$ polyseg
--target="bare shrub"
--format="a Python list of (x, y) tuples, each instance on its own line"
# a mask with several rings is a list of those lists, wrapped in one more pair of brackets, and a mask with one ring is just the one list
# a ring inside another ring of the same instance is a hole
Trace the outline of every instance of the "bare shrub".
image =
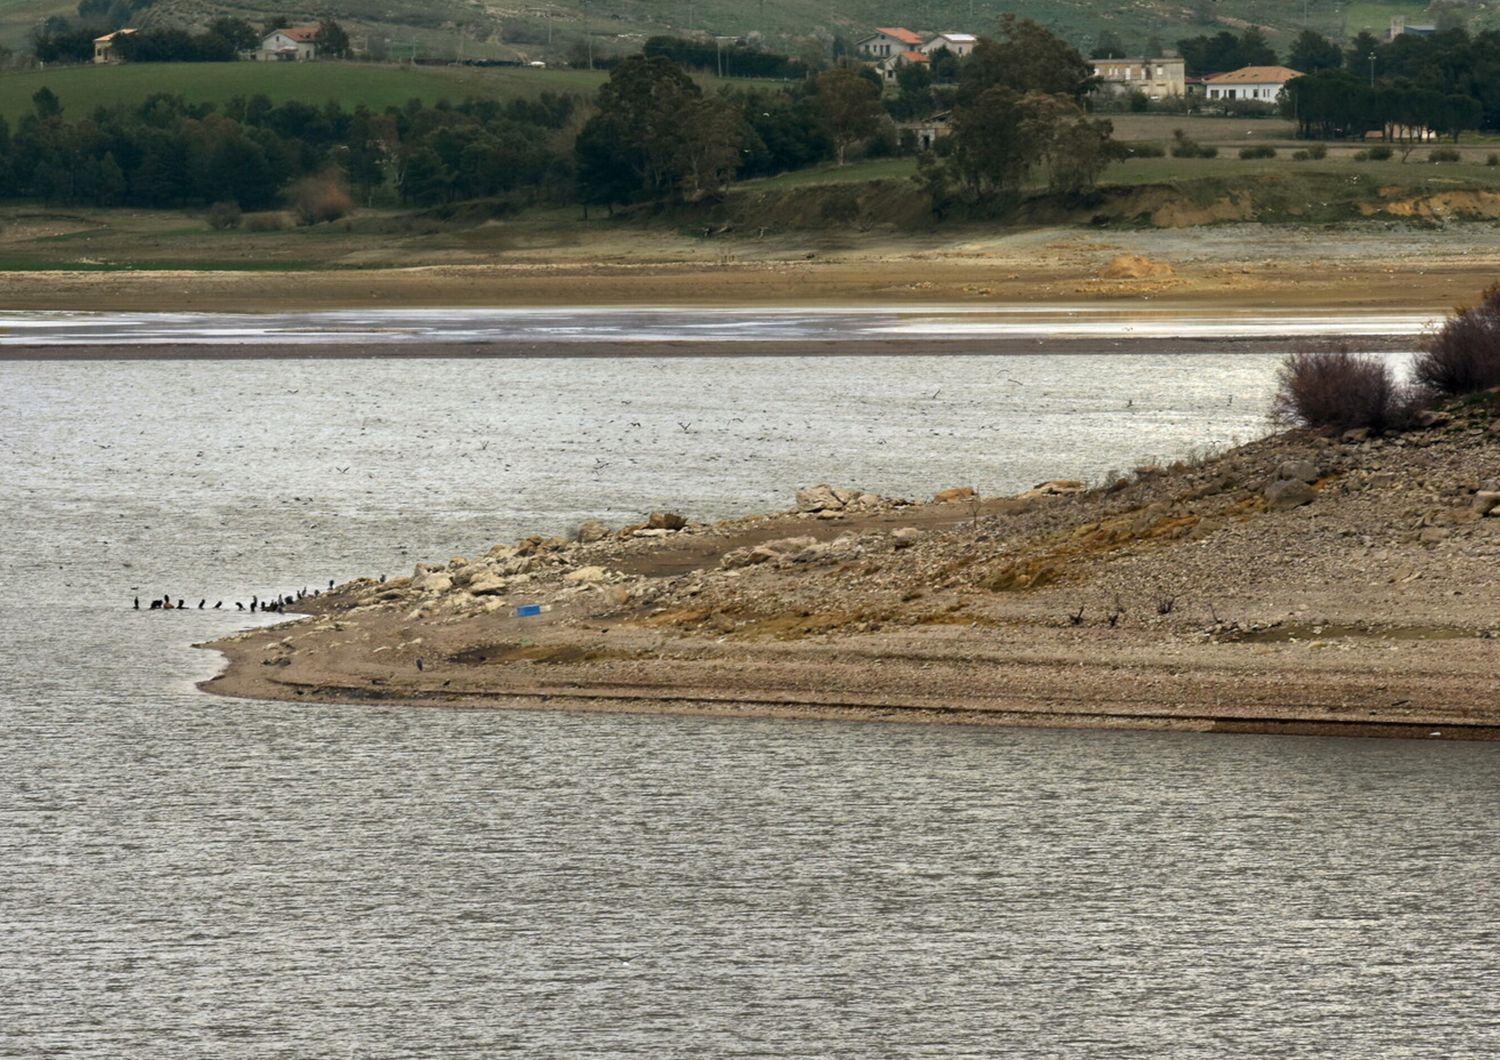
[(285, 228), (286, 220), (283, 214), (277, 211), (268, 211), (243, 215), (242, 226), (248, 232), (262, 232), (277, 231)]
[(1345, 351), (1290, 353), (1278, 370), (1273, 413), (1280, 420), (1319, 429), (1339, 431), (1364, 427), (1377, 434), (1402, 425), (1413, 409), (1414, 397), (1398, 384), (1390, 366), (1381, 358)]
[(292, 184), (287, 193), (287, 199), (300, 225), (308, 225), (339, 220), (353, 211), (354, 203), (344, 186), (341, 175), (335, 172), (328, 172), (305, 177)]
[(216, 230), (225, 230), (239, 227), (242, 219), (240, 207), (234, 202), (223, 201), (212, 204), (209, 208), (207, 214), (207, 220), (210, 227)]
[(1455, 163), (1460, 162), (1462, 157), (1459, 151), (1451, 148), (1435, 148), (1429, 152), (1428, 162), (1433, 163)]
[(1452, 396), (1473, 393), (1500, 385), (1500, 284), (1486, 290), (1478, 305), (1460, 309), (1443, 326), (1414, 364), (1414, 376), (1420, 384), (1440, 394)]

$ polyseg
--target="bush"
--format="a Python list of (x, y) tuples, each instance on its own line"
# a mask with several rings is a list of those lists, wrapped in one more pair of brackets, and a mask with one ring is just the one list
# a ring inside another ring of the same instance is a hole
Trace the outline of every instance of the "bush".
[(1206, 147), (1186, 135), (1182, 129), (1176, 129), (1173, 134), (1174, 139), (1171, 151), (1172, 157), (1183, 158), (1212, 158), (1217, 157), (1218, 151), (1217, 147)]
[(244, 215), (242, 222), (243, 229), (249, 232), (260, 232), (279, 231), (285, 227), (286, 220), (284, 215), (278, 211), (269, 211)]
[(1428, 161), (1435, 164), (1440, 163), (1456, 163), (1461, 161), (1461, 156), (1460, 152), (1452, 148), (1436, 148), (1429, 152)]
[(1314, 144), (1305, 149), (1312, 159), (1319, 160), (1325, 159), (1327, 155), (1327, 146), (1323, 144)]
[(303, 178), (292, 185), (287, 194), (288, 201), (297, 219), (298, 224), (304, 226), (334, 221), (346, 216), (353, 211), (353, 201), (345, 189), (340, 175), (331, 172)]
[(1393, 156), (1393, 149), (1388, 145), (1377, 145), (1370, 148), (1365, 152), (1368, 158), (1373, 161), (1389, 161)]
[(236, 202), (221, 201), (213, 204), (209, 207), (207, 214), (207, 220), (211, 228), (222, 231), (228, 229), (237, 228), (241, 225), (242, 216), (240, 208)]
[(1378, 357), (1344, 351), (1328, 352), (1300, 352), (1289, 355), (1279, 367), (1273, 413), (1280, 420), (1317, 429), (1340, 431), (1364, 427), (1378, 434), (1403, 424), (1415, 404), (1411, 395), (1397, 383), (1390, 365)]
[(1441, 329), (1414, 363), (1414, 376), (1420, 384), (1440, 394), (1452, 396), (1474, 393), (1500, 385), (1500, 284), (1487, 289), (1477, 306), (1459, 310)]
[(1500, 166), (1500, 154), (1494, 153), (1490, 153), (1486, 159), (1486, 166)]
[(1277, 153), (1275, 148), (1267, 145), (1254, 145), (1241, 148), (1238, 155), (1242, 160), (1261, 159), (1268, 159), (1276, 157)]
[(1304, 149), (1294, 150), (1290, 157), (1294, 161), (1307, 161), (1312, 157), (1311, 153)]
[(1121, 144), (1122, 155), (1126, 158), (1160, 158), (1165, 156), (1166, 150), (1162, 145), (1147, 141), (1134, 141)]

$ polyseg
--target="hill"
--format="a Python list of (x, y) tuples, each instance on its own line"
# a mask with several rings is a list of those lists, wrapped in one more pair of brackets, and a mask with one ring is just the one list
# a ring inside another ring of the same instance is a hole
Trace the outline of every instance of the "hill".
[[(543, 7), (499, 9), (453, 0), (332, 0), (313, 9), (284, 9), (291, 18), (333, 17), (345, 24), (356, 44), (378, 55), (542, 59), (555, 62), (593, 49), (598, 53), (637, 50), (646, 37), (659, 33), (761, 34), (771, 45), (795, 53), (841, 39), (852, 42), (875, 25), (909, 25), (916, 30), (992, 30), (1002, 9), (1043, 23), (1087, 50), (1104, 30), (1112, 31), (1133, 51), (1155, 37), (1168, 46), (1181, 37), (1256, 24), (1265, 28), (1273, 44), (1284, 52), (1303, 25), (1342, 40), (1365, 29), (1383, 34), (1393, 14), (1422, 22), (1427, 6), (1422, 0), (1363, 0), (1347, 5), (1311, 5), (1302, 0), (1196, 0), (1185, 4), (1155, 0), (1119, 5), (1093, 0), (1017, 0), (998, 6), (977, 6), (970, 0), (931, 0), (918, 9), (884, 0), (841, 0), (835, 6), (806, 0), (624, 0), (606, 5), (567, 0)], [(141, 25), (200, 25), (227, 12), (260, 23), (269, 15), (283, 11), (250, 4), (207, 0), (158, 0), (133, 19)], [(18, 46), (39, 18), (72, 10), (57, 0), (0, 0), (0, 44)], [(1472, 8), (1476, 25), (1495, 16), (1480, 8)]]

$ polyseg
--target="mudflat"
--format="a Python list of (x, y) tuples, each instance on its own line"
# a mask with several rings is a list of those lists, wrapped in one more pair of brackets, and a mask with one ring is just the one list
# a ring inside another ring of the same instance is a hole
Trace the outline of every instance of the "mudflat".
[(575, 244), (478, 249), (413, 247), (404, 266), (402, 240), (388, 241), (379, 248), (322, 246), (317, 268), (261, 262), (253, 272), (227, 269), (206, 260), (200, 269), (148, 261), (109, 271), (83, 271), (60, 260), (58, 267), (0, 272), (0, 295), (9, 309), (258, 312), (402, 306), (843, 306), (1109, 303), (1271, 309), (1444, 310), (1489, 285), (1500, 272), (1500, 247), (1491, 224), (1401, 225), (1364, 222), (1328, 226), (1235, 224), (1185, 229), (1093, 230), (1074, 227), (996, 230), (788, 235), (770, 241), (695, 239), (656, 230), (603, 232)]
[(803, 489), (788, 512), (701, 526), (666, 511), (621, 529), (585, 524), (569, 539), (535, 537), (419, 567), (409, 577), (359, 580), (299, 604), (310, 617), (214, 642), (228, 666), (205, 690), (243, 697), (464, 708), (574, 709), (961, 723), (1497, 739), (1500, 726), (1494, 676), (1500, 663), (1500, 395), (1492, 393), (1434, 416), (1426, 427), (1389, 438), (1282, 433), (1199, 462), (1145, 468), (1096, 488), (1056, 481), (1014, 497), (982, 498), (959, 486), (918, 504), (833, 486)]

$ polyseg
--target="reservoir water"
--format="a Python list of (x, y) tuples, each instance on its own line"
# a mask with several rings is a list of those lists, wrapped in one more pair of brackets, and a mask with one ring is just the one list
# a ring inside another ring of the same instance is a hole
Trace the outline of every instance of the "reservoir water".
[[(784, 358), (473, 361), (0, 362), (0, 986), (0, 1056), (1110, 1057), (1236, 1056), (1485, 1057), (1500, 1051), (1500, 1005), (1493, 988), (1500, 945), (1500, 764), (1486, 745), (328, 707), (222, 700), (195, 691), (218, 661), (189, 645), (247, 625), (232, 601), (386, 571), (599, 516), (621, 521), (662, 505), (707, 518), (785, 506), (797, 486), (826, 481), (911, 497), (961, 483), (995, 494), (1227, 444), (1262, 432), (1274, 357)], [(209, 609), (137, 614), (129, 604), (166, 593)]]

